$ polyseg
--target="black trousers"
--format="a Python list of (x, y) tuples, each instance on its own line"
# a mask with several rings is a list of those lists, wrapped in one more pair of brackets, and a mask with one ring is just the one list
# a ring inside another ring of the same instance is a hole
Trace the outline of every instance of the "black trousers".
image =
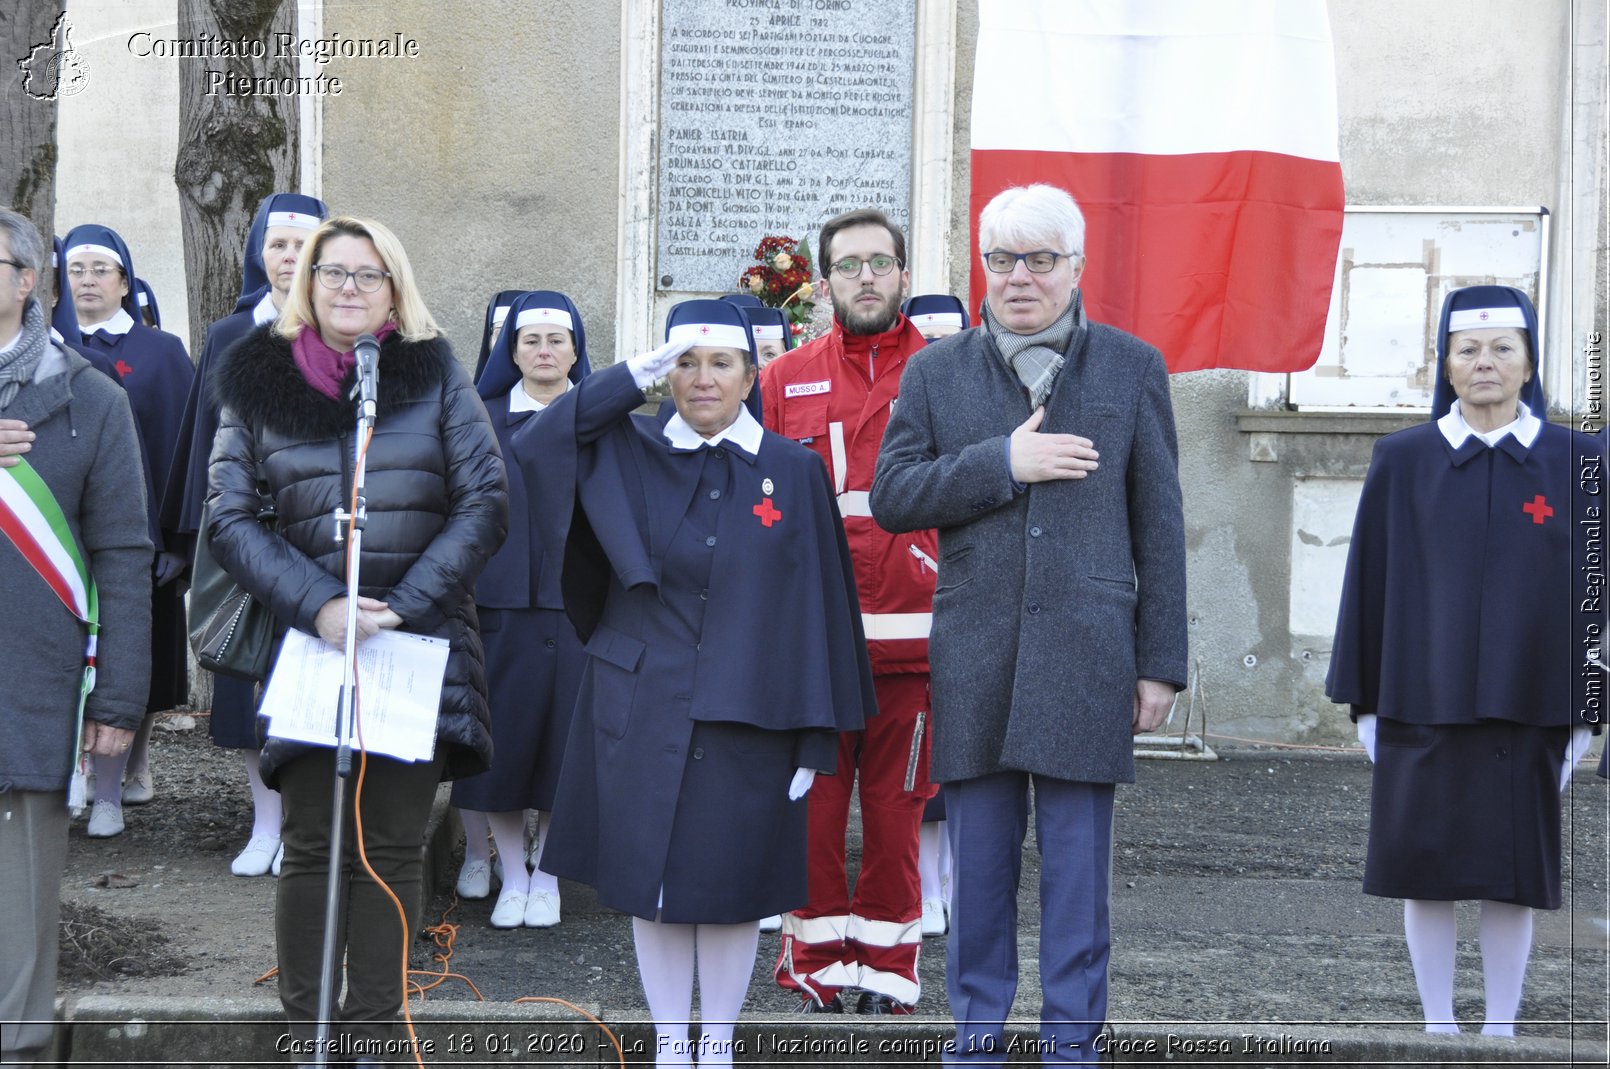
[[(442, 761), (410, 763), (370, 755), (360, 797), (364, 851), (372, 868), (399, 899), (407, 913), (406, 923), (384, 890), (367, 874), (357, 856), (355, 789), (359, 779), (357, 754), (347, 788), (340, 928), (336, 934), (338, 991), (342, 981), (340, 962), (345, 955), (345, 993), (337, 1015), (342, 1027), (331, 1029), (332, 1039), (345, 1032), (352, 1041), (381, 1043), (393, 1037), (393, 1022), (402, 1004), (404, 956), (417, 928), (421, 873), (420, 849), (442, 768)], [(330, 853), (334, 750), (321, 749), (292, 760), (278, 772), (284, 808), (282, 839), (285, 850), (276, 903), (276, 934), (280, 995), (293, 1039), (304, 1044), (315, 1035)]]

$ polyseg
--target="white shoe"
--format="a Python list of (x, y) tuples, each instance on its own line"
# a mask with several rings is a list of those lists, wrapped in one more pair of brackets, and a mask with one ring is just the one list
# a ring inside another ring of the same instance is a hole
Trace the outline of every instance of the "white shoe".
[(282, 866), (285, 850), (282, 842), (274, 856), (270, 870), (272, 875), (277, 878), (281, 875)]
[(782, 924), (782, 919), (780, 915), (773, 915), (763, 918), (759, 923), (759, 931), (765, 933), (780, 931)]
[(238, 877), (258, 877), (269, 873), (281, 846), (279, 838), (270, 836), (253, 836), (243, 850), (234, 859), (231, 864), (231, 873)]
[(925, 937), (944, 935), (948, 929), (947, 913), (942, 899), (935, 897), (922, 899), (921, 934)]
[(528, 895), (524, 915), (524, 926), (530, 928), (548, 928), (559, 924), (561, 918), (560, 899), (558, 894), (545, 891), (536, 891)]
[(492, 927), (500, 929), (510, 929), (519, 928), (524, 925), (528, 895), (511, 890), (510, 885), (504, 885), (491, 914), (490, 923)]
[(110, 838), (122, 834), (125, 826), (121, 807), (118, 803), (103, 799), (94, 801), (87, 827), (87, 836), (97, 838)]
[(150, 770), (148, 768), (136, 773), (126, 774), (122, 787), (122, 805), (134, 806), (143, 805), (152, 801), (154, 794)]
[(455, 888), (459, 898), (470, 900), (484, 899), (490, 895), (491, 865), (483, 860), (463, 863)]

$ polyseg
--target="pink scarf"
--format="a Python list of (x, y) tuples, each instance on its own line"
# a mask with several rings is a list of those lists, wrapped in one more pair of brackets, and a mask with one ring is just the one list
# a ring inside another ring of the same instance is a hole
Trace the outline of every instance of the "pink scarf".
[[(342, 400), (342, 384), (355, 365), (356, 359), (353, 352), (338, 352), (325, 344), (317, 329), (305, 325), (292, 342), (293, 361), (311, 387), (333, 399)], [(375, 332), (376, 339), (383, 340), (396, 329), (395, 324), (388, 322)]]

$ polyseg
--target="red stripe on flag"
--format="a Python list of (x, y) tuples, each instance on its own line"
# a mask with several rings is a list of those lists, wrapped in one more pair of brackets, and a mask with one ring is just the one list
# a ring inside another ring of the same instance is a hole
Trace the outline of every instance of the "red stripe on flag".
[(74, 617), (78, 615), (72, 592), (58, 573), (53, 562), (27, 528), (9, 507), (0, 505), (0, 531), (7, 535), (30, 565), (36, 570)]
[[(1129, 331), (1161, 349), (1173, 373), (1221, 366), (1274, 373), (1307, 369), (1319, 356), (1333, 283), (1344, 201), (1340, 164), (1258, 151), (1159, 156), (1130, 153), (1107, 154), (977, 150), (972, 153), (971, 206), (972, 249), (977, 249), (979, 211), (999, 192), (1011, 186), (1045, 182), (1069, 190), (1086, 216), (1086, 270), (1081, 284), (1091, 319)], [(985, 294), (984, 271), (975, 256), (972, 271), (972, 306), (976, 308)]]

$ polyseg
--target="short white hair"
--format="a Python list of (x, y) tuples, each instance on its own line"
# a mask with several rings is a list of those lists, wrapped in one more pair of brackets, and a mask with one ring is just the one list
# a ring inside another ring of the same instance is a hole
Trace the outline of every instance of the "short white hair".
[(979, 250), (981, 254), (1000, 249), (1015, 247), (1020, 250), (1040, 248), (1083, 259), (1085, 230), (1084, 218), (1074, 198), (1063, 189), (1043, 183), (1009, 188), (996, 195), (982, 210), (979, 221)]

